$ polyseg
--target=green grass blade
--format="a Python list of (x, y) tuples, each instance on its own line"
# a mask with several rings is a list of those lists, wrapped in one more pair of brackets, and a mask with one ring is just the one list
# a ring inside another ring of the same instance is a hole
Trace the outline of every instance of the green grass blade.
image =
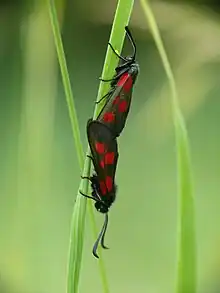
[(175, 128), (176, 145), (177, 155), (178, 177), (179, 198), (180, 204), (179, 215), (180, 213), (179, 230), (179, 251), (178, 260), (177, 293), (196, 293), (197, 281), (196, 247), (195, 211), (192, 178), (192, 174), (189, 147), (189, 142), (186, 128), (184, 120), (179, 106), (178, 97), (175, 80), (159, 31), (153, 13), (147, 0), (140, 0), (144, 12), (162, 61), (168, 80), (170, 86), (172, 98), (172, 104), (173, 120)]
[[(118, 3), (113, 23), (110, 37), (109, 41), (119, 54), (120, 54), (123, 46), (125, 34), (125, 26), (128, 25), (131, 14), (133, 8), (134, 0), (119, 0)], [(115, 68), (119, 61), (117, 56), (113, 52), (109, 46), (108, 46), (104, 64), (102, 72), (102, 78), (107, 79), (112, 78), (115, 72)], [(97, 101), (101, 99), (108, 91), (110, 87), (110, 83), (100, 82), (100, 84), (98, 92)], [(94, 117), (95, 118), (102, 106), (105, 101), (103, 101), (98, 105), (100, 106), (95, 108)]]
[[(67, 287), (67, 293), (76, 293), (78, 290), (81, 262), (82, 257), (83, 239), (86, 207), (86, 200), (78, 193), (73, 211), (72, 220), (70, 242), (69, 261)], [(77, 119), (71, 88), (64, 52), (58, 24), (55, 5), (53, 0), (48, 0), (48, 5), (53, 32), (59, 61), (60, 65), (69, 113), (73, 134), (75, 140), (78, 157), (81, 169), (83, 165), (83, 152), (80, 137)], [(124, 28), (129, 21), (134, 1), (122, 0), (118, 2), (118, 4), (113, 25), (110, 41), (115, 48), (120, 52), (122, 48), (125, 34)], [(108, 48), (102, 74), (106, 79), (106, 76), (113, 76), (115, 68), (118, 62), (117, 58)], [(103, 289), (105, 293), (109, 292), (103, 259), (101, 256), (99, 260), (100, 274), (102, 279)], [(108, 91), (109, 84), (104, 83), (100, 83), (97, 101)], [(89, 210), (91, 222), (95, 236), (97, 236), (97, 230), (93, 211), (91, 205)], [(88, 181), (85, 180), (81, 180), (79, 190), (83, 190), (84, 194), (88, 192)], [(90, 169), (90, 160), (86, 159), (83, 172), (83, 175), (88, 176)], [(101, 103), (95, 107), (94, 118), (100, 110), (103, 103)], [(91, 151), (88, 149), (87, 154)]]
[[(69, 255), (68, 260), (67, 293), (78, 293), (79, 280), (81, 265), (83, 245), (85, 221), (86, 207), (87, 200), (81, 196), (78, 192), (72, 215), (70, 233)], [(65, 56), (63, 47), (61, 37), (55, 4), (53, 0), (48, 0), (48, 9), (55, 42), (56, 49), (61, 71), (65, 94), (68, 107), (69, 115), (71, 123), (72, 131), (75, 142), (78, 159), (81, 170), (83, 169), (84, 159), (83, 149), (82, 147), (77, 117), (72, 92)], [(81, 180), (79, 190), (84, 190), (85, 193), (88, 193), (88, 180)], [(90, 160), (86, 160), (84, 167), (83, 174), (89, 174), (90, 168)], [(91, 209), (91, 213), (93, 212)]]
[(54, 2), (54, 0), (48, 0), (50, 18), (54, 37), (55, 44), (61, 72), (63, 83), (68, 108), (72, 131), (76, 146), (78, 159), (80, 166), (81, 169), (83, 169), (84, 159), (84, 155), (80, 137), (80, 134), (78, 125), (77, 114), (75, 108), (74, 100), (73, 98), (69, 76), (66, 62), (65, 55), (62, 43), (61, 37), (58, 20), (57, 17), (56, 8)]
[[(116, 10), (111, 32), (109, 41), (118, 52), (121, 53), (124, 41), (125, 31), (124, 27), (128, 25), (131, 14), (133, 8), (134, 0), (119, 0)], [(102, 78), (107, 79), (111, 78), (115, 72), (115, 68), (119, 62), (118, 57), (114, 54), (109, 46), (108, 46), (107, 50), (104, 64), (102, 72)], [(99, 260), (99, 269), (102, 281), (103, 292), (108, 293), (109, 289), (106, 273), (102, 256), (102, 251), (98, 247), (98, 253), (100, 257)], [(99, 101), (108, 91), (111, 83), (100, 82), (98, 93), (96, 101)], [(95, 223), (95, 219), (94, 215), (90, 212), (90, 220), (94, 234), (96, 237), (98, 232)], [(105, 101), (105, 100), (96, 105), (93, 118), (96, 118), (97, 115), (102, 108)], [(89, 148), (87, 154), (91, 154)], [(89, 211), (91, 208), (89, 206)]]

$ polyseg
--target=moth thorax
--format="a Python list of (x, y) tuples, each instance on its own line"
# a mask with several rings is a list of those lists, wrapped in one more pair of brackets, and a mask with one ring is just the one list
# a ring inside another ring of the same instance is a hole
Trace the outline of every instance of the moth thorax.
[(97, 210), (98, 211), (101, 213), (107, 213), (108, 211), (108, 207), (103, 203), (98, 201), (95, 203), (95, 207)]

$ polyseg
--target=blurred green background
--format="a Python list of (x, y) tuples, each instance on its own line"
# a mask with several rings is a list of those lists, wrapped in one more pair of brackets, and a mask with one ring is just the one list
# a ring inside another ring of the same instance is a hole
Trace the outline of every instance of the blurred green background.
[[(71, 214), (80, 179), (80, 173), (52, 35), (45, 1), (12, 1), (0, 1), (0, 132), (1, 136), (0, 163), (0, 293), (58, 293), (66, 291), (67, 257)], [(134, 91), (132, 106), (126, 127), (119, 140), (120, 155), (117, 172), (118, 196), (110, 212), (110, 222), (106, 242), (111, 249), (103, 252), (111, 293), (132, 292), (171, 293), (175, 290), (177, 243), (177, 211), (178, 205), (176, 175), (175, 148), (171, 115), (169, 90), (163, 68), (138, 1), (136, 1), (130, 25), (138, 48), (138, 59), (141, 69)], [(220, 231), (219, 227), (220, 215), (219, 181), (220, 169), (219, 151), (220, 147), (219, 131), (220, 115), (219, 85), (220, 67), (220, 10), (216, 1), (153, 1), (153, 7), (176, 78), (180, 94), (180, 101), (189, 132), (194, 174), (197, 220), (198, 266), (199, 293), (220, 293)], [(87, 145), (85, 128), (88, 117), (92, 117), (99, 81), (117, 1), (85, 0), (58, 2), (62, 34), (80, 126), (81, 135), (85, 150)], [(97, 262), (92, 255), (91, 250), (94, 242), (88, 217), (86, 224), (86, 231), (80, 292), (102, 292)], [(102, 226), (103, 216), (96, 213), (97, 226)], [(126, 42), (123, 54), (128, 55), (131, 49)]]

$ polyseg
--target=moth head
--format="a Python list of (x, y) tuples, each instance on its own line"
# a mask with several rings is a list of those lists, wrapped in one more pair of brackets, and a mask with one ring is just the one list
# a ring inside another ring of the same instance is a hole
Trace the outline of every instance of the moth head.
[(104, 214), (108, 212), (109, 209), (107, 205), (104, 203), (100, 201), (98, 201), (95, 203), (95, 207), (97, 210), (98, 211), (101, 213), (105, 213)]
[(133, 63), (134, 61), (134, 56), (128, 56), (126, 57), (127, 63)]

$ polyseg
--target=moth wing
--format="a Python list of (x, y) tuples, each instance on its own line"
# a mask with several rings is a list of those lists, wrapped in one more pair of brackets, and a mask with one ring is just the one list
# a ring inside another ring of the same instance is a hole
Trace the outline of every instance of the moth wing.
[(118, 158), (119, 154), (118, 153), (118, 149), (117, 142), (113, 135), (111, 131), (107, 126), (96, 120), (89, 120), (87, 124), (87, 134), (93, 160), (94, 168), (97, 174), (100, 187), (102, 194), (113, 192), (114, 186), (115, 176)]
[(97, 120), (108, 126), (116, 136), (119, 136), (125, 126), (125, 125), (130, 108), (132, 96), (133, 86), (133, 76), (129, 72), (125, 72), (127, 73), (123, 74), (117, 83), (115, 89), (109, 97), (100, 114), (98, 115)]

